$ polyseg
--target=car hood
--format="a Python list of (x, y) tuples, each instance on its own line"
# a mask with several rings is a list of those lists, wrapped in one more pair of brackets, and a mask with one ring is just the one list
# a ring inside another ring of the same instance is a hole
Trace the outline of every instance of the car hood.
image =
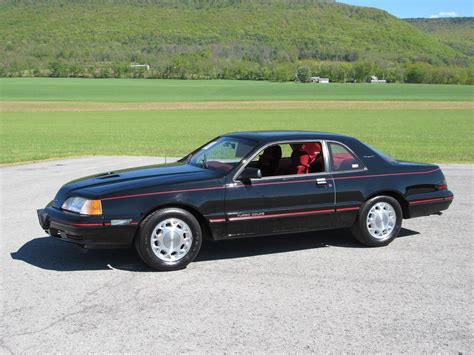
[(60, 206), (66, 198), (76, 194), (85, 196), (98, 197), (134, 189), (138, 187), (165, 185), (174, 185), (178, 183), (198, 181), (206, 180), (218, 177), (220, 173), (214, 170), (199, 167), (184, 163), (174, 163), (172, 164), (167, 164), (138, 167), (129, 169), (111, 171), (77, 179), (69, 182), (60, 189), (53, 202), (54, 206)]

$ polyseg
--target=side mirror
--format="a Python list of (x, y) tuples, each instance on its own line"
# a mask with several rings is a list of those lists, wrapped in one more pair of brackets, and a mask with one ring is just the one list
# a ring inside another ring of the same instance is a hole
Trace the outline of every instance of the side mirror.
[(238, 179), (244, 182), (250, 182), (251, 179), (257, 179), (262, 177), (262, 175), (261, 170), (257, 168), (247, 167), (242, 171)]

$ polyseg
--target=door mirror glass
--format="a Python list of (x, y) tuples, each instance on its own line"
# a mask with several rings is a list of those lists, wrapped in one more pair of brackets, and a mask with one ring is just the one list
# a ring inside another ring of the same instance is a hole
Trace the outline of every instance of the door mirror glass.
[(246, 167), (242, 172), (239, 177), (238, 179), (244, 182), (250, 182), (251, 179), (258, 179), (262, 177), (262, 174), (260, 169), (251, 167)]

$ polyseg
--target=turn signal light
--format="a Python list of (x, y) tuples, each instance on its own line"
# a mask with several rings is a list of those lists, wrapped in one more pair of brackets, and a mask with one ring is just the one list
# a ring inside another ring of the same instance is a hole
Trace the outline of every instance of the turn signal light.
[(102, 215), (102, 210), (101, 201), (99, 200), (89, 200), (85, 203), (84, 208), (86, 212), (85, 214), (92, 215)]

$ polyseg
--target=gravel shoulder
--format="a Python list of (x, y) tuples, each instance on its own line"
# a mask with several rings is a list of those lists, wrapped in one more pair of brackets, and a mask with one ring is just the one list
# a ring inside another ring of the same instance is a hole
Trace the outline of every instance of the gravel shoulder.
[(456, 196), (451, 208), (442, 215), (404, 221), (401, 237), (387, 247), (375, 249), (365, 248), (355, 243), (346, 231), (336, 231), (230, 241), (206, 244), (196, 261), (182, 271), (167, 273), (151, 272), (131, 250), (100, 250), (85, 252), (74, 246), (47, 237), (38, 224), (35, 210), (45, 205), (63, 183), (74, 178), (103, 171), (162, 162), (161, 158), (131, 157), (87, 157), (44, 162), (0, 168), (1, 190), (0, 290), (1, 294), (0, 353), (80, 353), (127, 352), (131, 353), (232, 352), (298, 353), (305, 352), (376, 352), (413, 353), (428, 352), (469, 353), (473, 351), (473, 242), (474, 165), (443, 165), (449, 186)]

